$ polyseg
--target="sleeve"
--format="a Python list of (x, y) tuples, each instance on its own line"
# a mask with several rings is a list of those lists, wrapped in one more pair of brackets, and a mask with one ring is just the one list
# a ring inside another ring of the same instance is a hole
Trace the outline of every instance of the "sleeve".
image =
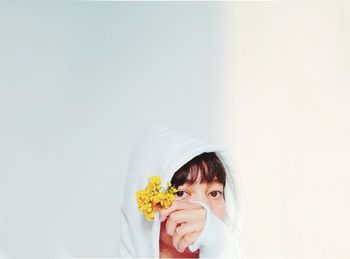
[(121, 226), (120, 224), (121, 229), (121, 233), (119, 249), (119, 256), (123, 258), (135, 258), (135, 252), (133, 248), (133, 245), (132, 240), (130, 236), (129, 225), (129, 223), (125, 214), (123, 210), (122, 209), (121, 222)]
[(195, 243), (188, 247), (193, 252), (200, 248), (200, 258), (232, 258), (234, 254), (233, 248), (233, 244), (234, 240), (229, 230), (223, 221), (216, 216), (205, 204), (200, 203), (202, 207), (206, 209), (206, 220), (205, 225), (202, 231), (198, 237)]

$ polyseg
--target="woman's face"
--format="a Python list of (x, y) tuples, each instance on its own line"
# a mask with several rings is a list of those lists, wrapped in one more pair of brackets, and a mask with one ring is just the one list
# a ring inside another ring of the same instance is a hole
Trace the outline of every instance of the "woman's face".
[[(224, 188), (223, 184), (215, 180), (210, 183), (205, 183), (207, 182), (200, 183), (201, 177), (199, 176), (197, 180), (192, 184), (189, 182), (185, 182), (184, 184), (177, 187), (177, 192), (175, 196), (175, 200), (188, 201), (199, 201), (205, 203), (218, 218), (224, 221), (225, 213), (225, 202), (223, 192), (224, 194)], [(169, 247), (173, 247), (172, 241), (172, 237), (167, 234), (166, 227), (166, 221), (161, 222), (160, 237), (160, 241), (162, 244), (161, 246)], [(199, 250), (192, 253), (187, 247), (184, 252), (181, 256), (171, 256), (174, 257), (198, 257)]]
[(199, 201), (204, 203), (209, 206), (209, 207), (214, 214), (222, 220), (224, 220), (225, 212), (224, 188), (223, 184), (215, 180), (210, 183), (205, 183), (207, 182), (200, 183), (201, 177), (197, 177), (199, 178), (193, 184), (184, 182), (186, 183), (177, 188), (176, 200), (191, 201)]

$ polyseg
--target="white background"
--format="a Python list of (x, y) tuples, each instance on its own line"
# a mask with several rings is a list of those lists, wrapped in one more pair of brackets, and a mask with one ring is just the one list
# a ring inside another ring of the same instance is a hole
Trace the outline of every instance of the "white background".
[(130, 152), (137, 136), (146, 127), (156, 123), (179, 129), (200, 138), (225, 145), (233, 152), (245, 189), (246, 220), (242, 240), (247, 256), (253, 258), (349, 258), (348, 244), (350, 227), (349, 184), (350, 163), (349, 84), (349, 4), (345, 1), (319, 2), (313, 1), (252, 2), (137, 3), (133, 2), (67, 2), (63, 4), (1, 4), (0, 19), (0, 258), (116, 257), (118, 253), (119, 211)]

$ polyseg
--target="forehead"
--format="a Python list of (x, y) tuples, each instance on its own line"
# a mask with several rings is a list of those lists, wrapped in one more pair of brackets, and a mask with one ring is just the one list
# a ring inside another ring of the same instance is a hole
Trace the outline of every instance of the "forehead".
[(206, 186), (219, 185), (223, 186), (223, 184), (222, 183), (218, 181), (217, 177), (214, 178), (213, 181), (210, 182), (204, 181), (201, 182), (201, 176), (198, 176), (198, 177), (195, 182), (191, 181), (191, 180), (189, 177), (188, 180), (184, 182), (183, 186), (187, 186), (188, 188), (188, 186), (201, 185)]

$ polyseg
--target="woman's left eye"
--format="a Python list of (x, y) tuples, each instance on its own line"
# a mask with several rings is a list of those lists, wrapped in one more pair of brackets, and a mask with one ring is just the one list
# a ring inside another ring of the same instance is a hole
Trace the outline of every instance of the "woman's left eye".
[(218, 197), (222, 196), (223, 193), (220, 191), (213, 191), (209, 193), (210, 196), (215, 198)]

